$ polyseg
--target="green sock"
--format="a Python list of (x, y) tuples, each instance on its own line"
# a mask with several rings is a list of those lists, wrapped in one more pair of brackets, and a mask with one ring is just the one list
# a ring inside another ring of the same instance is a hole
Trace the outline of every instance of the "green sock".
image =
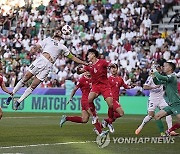
[(164, 126), (162, 120), (156, 120), (157, 127), (159, 128), (160, 133), (163, 132), (164, 132)]

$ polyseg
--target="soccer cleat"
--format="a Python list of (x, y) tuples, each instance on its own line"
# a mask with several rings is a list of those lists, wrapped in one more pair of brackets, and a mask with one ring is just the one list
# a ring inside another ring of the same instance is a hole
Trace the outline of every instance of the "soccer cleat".
[(136, 130), (135, 133), (137, 135), (141, 132), (142, 128), (140, 125)]
[(20, 104), (17, 100), (14, 104), (14, 110), (18, 110), (18, 108), (20, 105)]
[(109, 132), (109, 130), (105, 130), (107, 131), (102, 131), (100, 135), (99, 136), (101, 137), (105, 137)]
[(170, 136), (170, 134), (169, 130), (166, 130), (165, 132), (166, 136)]
[(60, 126), (61, 128), (66, 121), (66, 117), (68, 117), (66, 115), (62, 115), (60, 122)]
[(98, 119), (98, 117), (97, 116), (93, 116), (92, 119), (92, 123), (93, 125), (96, 124), (96, 123)]
[(97, 134), (95, 135), (99, 135), (99, 133), (97, 129), (95, 128), (93, 128), (93, 131)]
[(107, 127), (107, 122), (104, 120), (102, 120), (102, 127), (105, 128)]
[(13, 97), (11, 96), (9, 96), (6, 101), (6, 105), (9, 105)]
[(113, 125), (111, 124), (106, 125), (108, 126), (110, 132), (113, 133), (114, 133), (115, 130), (114, 129)]
[(163, 132), (161, 132), (160, 135), (162, 137), (166, 137), (166, 134)]
[(176, 131), (171, 131), (170, 134), (170, 136), (178, 136), (180, 134), (175, 132)]

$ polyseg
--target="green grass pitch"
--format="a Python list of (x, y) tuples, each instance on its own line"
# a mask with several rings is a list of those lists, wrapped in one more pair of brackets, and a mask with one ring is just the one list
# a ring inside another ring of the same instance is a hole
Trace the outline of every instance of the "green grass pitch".
[[(175, 143), (141, 143), (137, 144), (133, 143), (114, 143), (112, 138), (123, 137), (158, 137), (159, 133), (156, 125), (154, 120), (147, 124), (139, 136), (135, 136), (134, 132), (137, 127), (141, 122), (144, 116), (138, 115), (127, 115), (117, 120), (114, 124), (115, 129), (115, 133), (110, 135), (111, 142), (107, 147), (103, 148), (99, 148), (95, 142), (96, 136), (94, 132), (92, 131), (93, 127), (91, 124), (91, 118), (89, 123), (85, 124), (78, 124), (67, 122), (61, 129), (59, 126), (59, 121), (62, 114), (42, 113), (4, 113), (4, 117), (0, 122), (0, 153), (12, 153), (43, 154), (60, 154), (64, 153), (69, 154), (71, 153), (76, 154), (111, 154), (115, 153), (122, 154), (134, 154), (153, 153), (151, 154), (159, 153), (168, 154), (179, 153), (180, 149), (180, 137), (175, 137)], [(107, 115), (100, 115), (100, 120)], [(180, 130), (176, 131), (180, 133)], [(174, 120), (177, 118), (173, 118)]]

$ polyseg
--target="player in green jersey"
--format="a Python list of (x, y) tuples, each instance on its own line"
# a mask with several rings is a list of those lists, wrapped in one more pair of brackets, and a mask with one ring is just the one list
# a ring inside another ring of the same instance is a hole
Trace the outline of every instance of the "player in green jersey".
[(168, 115), (175, 114), (178, 119), (177, 123), (175, 124), (169, 129), (166, 132), (169, 136), (170, 132), (171, 132), (179, 128), (180, 128), (180, 97), (178, 93), (177, 84), (177, 79), (175, 75), (174, 71), (176, 67), (174, 63), (170, 62), (165, 62), (164, 65), (164, 73), (166, 73), (166, 76), (164, 76), (158, 73), (155, 67), (152, 68), (154, 77), (153, 79), (154, 83), (159, 85), (162, 84), (164, 85), (165, 89), (165, 99), (169, 106), (165, 107), (164, 109), (159, 111), (155, 116), (155, 119), (158, 120)]

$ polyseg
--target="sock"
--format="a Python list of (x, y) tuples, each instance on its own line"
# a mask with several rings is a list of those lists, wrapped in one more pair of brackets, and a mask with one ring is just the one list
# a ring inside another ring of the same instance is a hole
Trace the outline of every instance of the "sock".
[(109, 119), (109, 118), (105, 119), (104, 119), (108, 124), (110, 120)]
[(167, 131), (171, 132), (176, 130), (180, 128), (180, 123), (177, 123), (175, 124)]
[(159, 129), (160, 133), (164, 132), (164, 126), (162, 120), (156, 120), (156, 124)]
[(69, 121), (77, 123), (84, 123), (82, 121), (82, 117), (76, 116), (74, 116), (70, 117), (72, 116), (68, 116), (67, 115), (66, 120)]
[(13, 94), (15, 94), (20, 88), (24, 86), (24, 83), (22, 79), (16, 84), (16, 85), (13, 90)]
[(94, 117), (96, 117), (97, 116), (95, 107), (94, 103), (89, 103), (90, 109)]
[(119, 113), (118, 112), (114, 112), (113, 121), (114, 122), (117, 118), (121, 117)]
[(94, 125), (97, 130), (98, 130), (98, 131), (100, 135), (102, 131), (102, 127), (100, 123), (98, 122), (97, 121)]
[(114, 108), (109, 108), (108, 111), (109, 123), (111, 124), (113, 120), (113, 114), (114, 116), (113, 109)]
[(30, 87), (28, 87), (23, 94), (17, 101), (20, 103), (31, 94), (34, 89), (33, 89)]
[(142, 124), (140, 126), (142, 127), (152, 119), (152, 116), (147, 115), (143, 120)]
[(172, 116), (170, 115), (168, 116), (166, 116), (166, 122), (169, 130), (172, 126)]

